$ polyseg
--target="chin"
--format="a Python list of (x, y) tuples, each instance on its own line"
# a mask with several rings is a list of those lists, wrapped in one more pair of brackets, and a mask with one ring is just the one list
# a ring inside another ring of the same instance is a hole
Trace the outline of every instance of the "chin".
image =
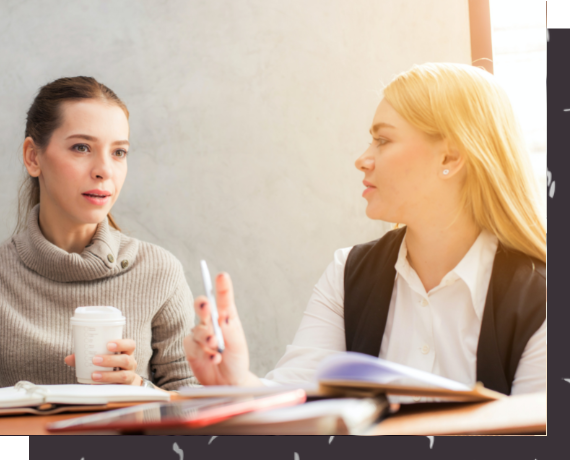
[(98, 224), (102, 222), (106, 217), (109, 211), (107, 210), (94, 210), (92, 211), (83, 211), (78, 219), (85, 224)]
[(371, 206), (369, 203), (366, 209), (366, 216), (371, 219), (374, 220), (385, 220), (383, 217), (383, 213), (376, 207)]
[(379, 220), (392, 223), (401, 222), (400, 218), (394, 213), (388, 211), (390, 210), (383, 209), (379, 206), (374, 207), (369, 204), (366, 209), (366, 213), (367, 217), (373, 220)]

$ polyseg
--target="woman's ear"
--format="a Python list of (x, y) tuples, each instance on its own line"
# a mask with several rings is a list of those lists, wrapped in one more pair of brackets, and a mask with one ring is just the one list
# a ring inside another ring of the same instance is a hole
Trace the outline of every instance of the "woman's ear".
[(457, 174), (462, 170), (466, 160), (466, 156), (460, 151), (452, 141), (446, 139), (444, 142), (444, 148), (441, 155), (440, 174), (441, 176), (446, 178), (451, 177)]
[(40, 166), (38, 160), (38, 149), (35, 144), (31, 137), (27, 137), (24, 141), (23, 148), (23, 158), (24, 164), (30, 176), (35, 177), (39, 177), (41, 171)]

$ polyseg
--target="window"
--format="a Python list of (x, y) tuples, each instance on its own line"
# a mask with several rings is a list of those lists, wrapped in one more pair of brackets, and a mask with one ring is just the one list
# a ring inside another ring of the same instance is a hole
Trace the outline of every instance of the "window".
[(534, 171), (540, 184), (542, 202), (546, 213), (547, 168), (546, 163), (546, 128), (547, 124), (546, 103), (546, 18), (545, 3), (527, 0), (490, 0), (490, 6), (493, 52), (494, 74), (508, 93), (521, 126), (525, 137)]

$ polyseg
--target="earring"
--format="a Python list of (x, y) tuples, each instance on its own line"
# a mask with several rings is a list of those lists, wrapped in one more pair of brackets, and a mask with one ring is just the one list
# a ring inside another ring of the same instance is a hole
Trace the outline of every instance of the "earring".
[(443, 172), (444, 175), (448, 175), (450, 171), (447, 169), (446, 168)]

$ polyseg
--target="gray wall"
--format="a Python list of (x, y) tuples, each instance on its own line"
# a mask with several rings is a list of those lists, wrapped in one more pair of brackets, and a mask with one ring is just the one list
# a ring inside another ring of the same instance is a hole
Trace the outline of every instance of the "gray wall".
[(2, 0), (0, 4), (0, 211), (0, 241), (9, 237), (15, 223), (17, 190), (24, 173), (20, 158), (25, 114), (39, 86), (61, 76), (92, 75), (111, 87), (126, 103), (131, 113), (131, 147), (127, 181), (113, 214), (130, 235), (164, 246), (182, 260), (192, 292), (202, 293), (198, 259), (206, 258), (212, 271), (225, 270), (233, 276), (238, 305), (252, 355), (252, 369), (261, 375), (270, 370), (292, 339), (311, 291), (336, 249), (378, 238), (389, 226), (365, 218), (362, 178), (353, 162), (367, 146), (369, 128), (383, 82), (414, 64), (430, 61), (470, 62), (468, 0), (326, 0), (158, 1), (154, 0), (110, 1), (77, 0), (73, 2)]

